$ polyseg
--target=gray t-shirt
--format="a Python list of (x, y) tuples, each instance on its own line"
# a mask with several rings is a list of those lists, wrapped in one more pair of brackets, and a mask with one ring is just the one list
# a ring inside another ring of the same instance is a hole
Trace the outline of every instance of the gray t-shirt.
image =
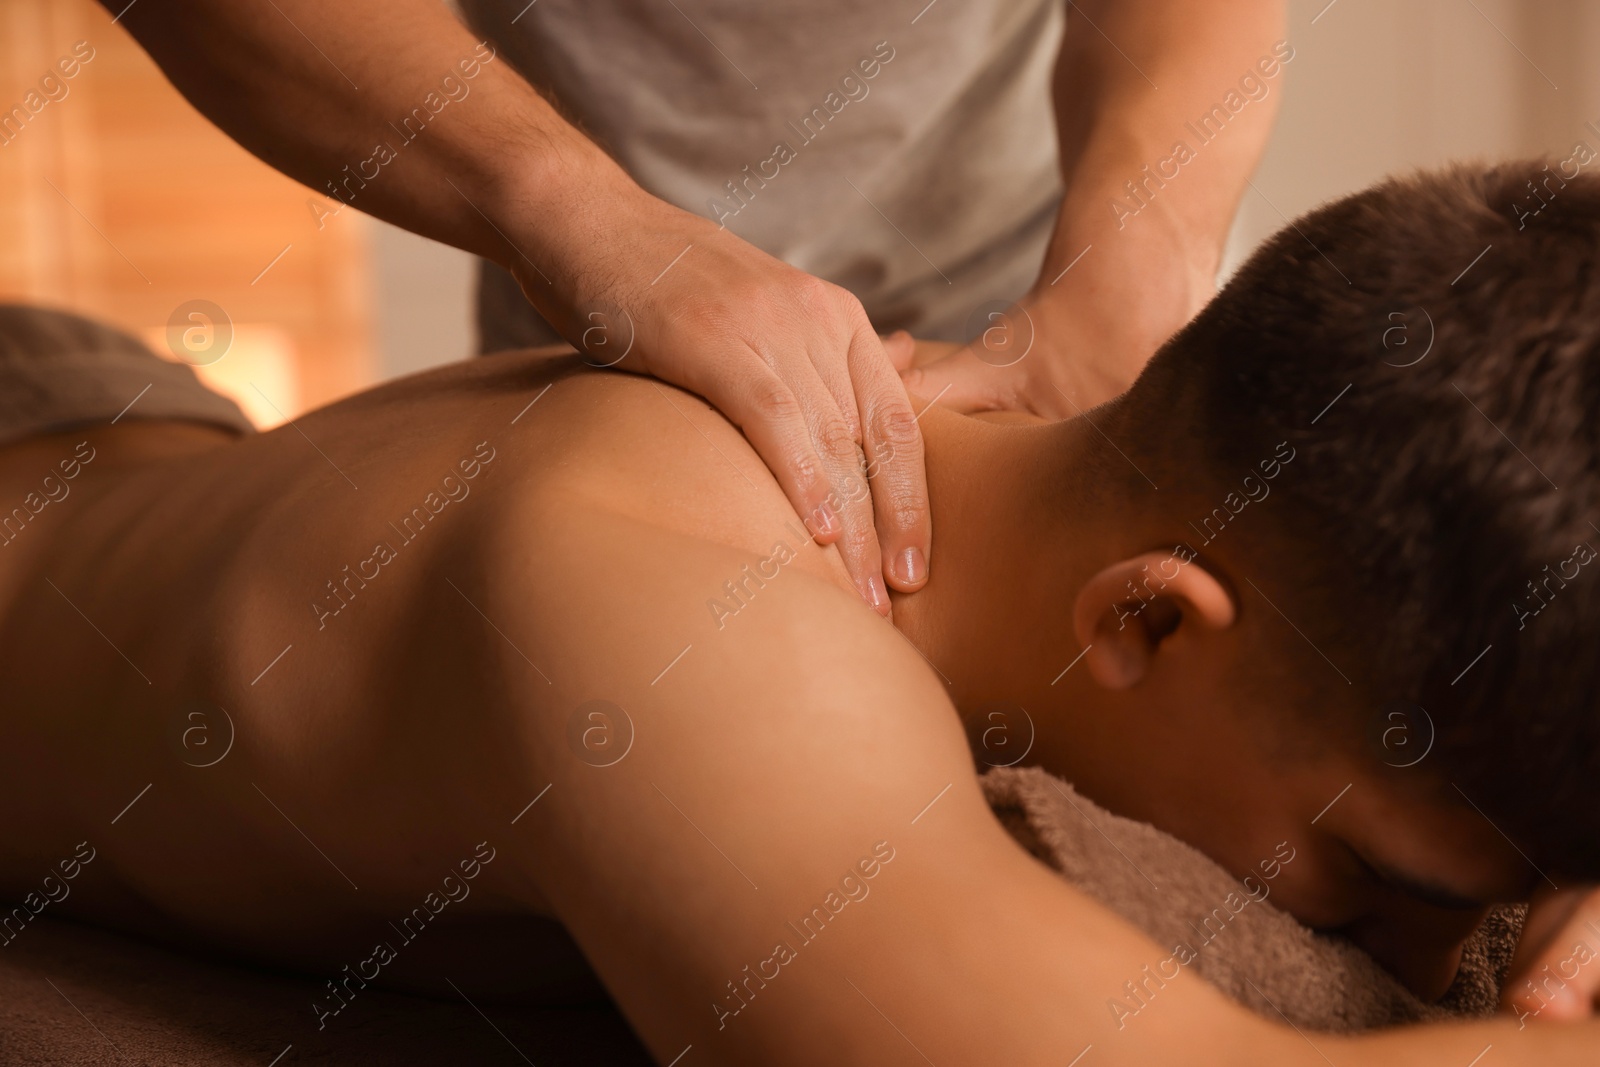
[[(919, 336), (965, 340), (974, 311), (986, 302), (1020, 297), (1037, 275), (1060, 194), (1050, 80), (1063, 22), (1059, 0), (926, 0), (882, 4), (835, 0), (460, 0), (468, 21), (653, 195), (714, 220), (776, 257), (853, 291), (881, 331), (904, 326)], [(503, 271), (487, 270), (479, 300), (483, 348), (539, 342), (552, 336)]]

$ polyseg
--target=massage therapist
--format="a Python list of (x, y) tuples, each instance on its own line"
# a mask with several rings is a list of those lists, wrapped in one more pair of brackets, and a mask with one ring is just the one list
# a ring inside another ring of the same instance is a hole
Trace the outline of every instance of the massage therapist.
[[(909, 592), (927, 581), (931, 543), (920, 437), (906, 387), (964, 410), (1006, 408), (1065, 418), (1124, 389), (1159, 343), (1208, 299), (1234, 209), (1267, 135), (1278, 97), (1234, 92), (1242, 78), (1260, 86), (1285, 20), (1282, 0), (461, 0), (465, 21), (439, 0), (105, 0), (181, 91), (208, 117), (262, 159), (321, 193), (315, 213), (350, 206), (483, 257), (479, 330), (486, 350), (566, 338), (595, 363), (650, 374), (701, 394), (741, 427), (819, 541), (836, 541), (863, 598), (887, 613), (886, 583)], [(915, 370), (904, 338), (878, 339), (895, 329), (943, 341), (985, 340)]]

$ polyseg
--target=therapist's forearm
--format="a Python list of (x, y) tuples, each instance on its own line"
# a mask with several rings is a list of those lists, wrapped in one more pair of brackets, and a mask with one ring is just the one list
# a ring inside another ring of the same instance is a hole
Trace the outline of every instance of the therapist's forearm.
[[(500, 58), (483, 64), (477, 42), (439, 0), (144, 0), (125, 9), (123, 22), (195, 107), (266, 162), (355, 208), (493, 260), (510, 270), (533, 309), (597, 364), (651, 375), (702, 395), (742, 429), (820, 543), (835, 544), (862, 598), (883, 616), (891, 612), (887, 587), (910, 593), (927, 581), (931, 543), (920, 432), (906, 394), (857, 298), (778, 259), (709, 220), (648, 193)], [(859, 471), (861, 454), (890, 456), (867, 486)], [(405, 126), (408, 115), (423, 126), (413, 137)]]
[[(1087, 246), (1094, 246), (1060, 283), (1083, 305), (1106, 304), (1093, 298), (1100, 287), (1123, 305), (1124, 327), (1152, 345), (1183, 322), (1209, 294), (1234, 212), (1271, 130), (1283, 79), (1281, 58), (1274, 56), (1274, 46), (1286, 33), (1283, 0), (1214, 0), (1202, 3), (1149, 0), (1086, 0), (1067, 5), (1067, 28), (1054, 82), (1065, 197), (1039, 285), (1046, 290)], [(1244, 104), (1203, 143), (1197, 133), (1201, 119), (1232, 90)], [(1266, 93), (1253, 98), (1240, 89), (1241, 79), (1253, 76)], [(1271, 57), (1279, 68), (1273, 77), (1262, 77), (1257, 63)], [(1186, 159), (1174, 159), (1179, 142), (1187, 147)]]
[[(193, 105), (258, 157), (323, 194), (331, 208), (339, 202), (508, 266), (517, 255), (560, 258), (561, 228), (571, 226), (578, 203), (592, 201), (595, 190), (631, 185), (619, 167), (561, 116), (503, 58), (495, 57), (437, 0), (342, 0), (331, 5), (314, 0), (143, 0), (120, 20)], [(507, 220), (514, 212), (520, 225), (512, 235)]]

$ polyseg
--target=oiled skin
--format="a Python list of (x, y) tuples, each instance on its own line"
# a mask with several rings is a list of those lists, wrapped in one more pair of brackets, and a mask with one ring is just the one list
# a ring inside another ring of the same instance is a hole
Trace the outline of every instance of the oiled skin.
[[(800, 543), (783, 497), (737, 436), (696, 398), (637, 378), (588, 372), (568, 360), (483, 361), (375, 391), (265, 435), (128, 471), (148, 435), (138, 422), (86, 427), (13, 449), (0, 473), (0, 499), (19, 506), (52, 473), (58, 496), (1, 549), (0, 681), (9, 711), (0, 768), (0, 794), (13, 818), (0, 871), (7, 897), (22, 898), (85, 840), (95, 856), (53, 909), (271, 960), (334, 970), (369, 951), (374, 919), (399, 920), (483, 841), (494, 851), (515, 833), (509, 821), (532, 796), (510, 717), (568, 712), (550, 685), (512, 709), (485, 684), (508, 657), (540, 681), (538, 645), (526, 634), (500, 636), (479, 610), (520, 600), (484, 546), (535, 528), (544, 502), (576, 528), (589, 499), (729, 541), (730, 575), (744, 562), (737, 548), (770, 554), (759, 513), (802, 557), (793, 567), (848, 590), (836, 553)], [(444, 911), (457, 929), (466, 915), (495, 915), (494, 946), (513, 917), (550, 914), (539, 891), (499, 862)], [(573, 996), (598, 995), (584, 968), (539, 924), (522, 924), (534, 971), (554, 952), (551, 976), (575, 984)], [(567, 998), (530, 970), (526, 951), (503, 990)], [(741, 477), (684, 418), (692, 414), (743, 466)], [(443, 949), (442, 923), (404, 957)], [(394, 555), (375, 567), (378, 542)]]
[[(395, 382), (261, 436), (154, 463), (138, 424), (84, 429), (0, 452), (0, 506), (21, 500), (85, 440), (96, 458), (0, 552), (0, 682), (7, 718), (0, 753), (0, 886), (14, 899), (32, 891), (85, 841), (95, 854), (46, 913), (83, 917), (335, 977), (386, 937), (401, 950), (383, 980), (426, 982), (439, 968), (418, 965), (472, 943), (478, 975), (497, 964), (507, 985), (548, 1000), (594, 993), (541, 915), (560, 921), (663, 1063), (691, 1044), (701, 1062), (862, 1063), (911, 1059), (910, 1038), (940, 1063), (1065, 1063), (1091, 1043), (1102, 1063), (1322, 1062), (1293, 1032), (1260, 1023), (1195, 980), (1173, 984), (1149, 1024), (1118, 1034), (1103, 1002), (1160, 949), (1031, 860), (993, 820), (978, 790), (962, 729), (937, 677), (902, 637), (856, 598), (835, 552), (801, 541), (788, 502), (736, 430), (693, 397), (648, 380), (510, 354)], [(1328, 1038), (1318, 1046), (1377, 1062), (1464, 1063), (1508, 1028), (1478, 1026), (1378, 1040), (1359, 1050)], [(386, 933), (466, 862), (487, 854), (464, 897), (411, 943)], [(584, 745), (580, 707), (598, 699), (626, 710), (632, 743), (611, 766)], [(847, 875), (868, 887), (812, 946), (786, 933)], [(1527, 1062), (1581, 1062), (1593, 1037), (1587, 1025), (1518, 1038)], [(783, 562), (731, 618), (709, 609), (732, 580), (778, 556)], [(745, 1000), (727, 985), (770, 957), (777, 939), (795, 940), (799, 955)], [(409, 543), (396, 526), (433, 491), (456, 493)], [(327, 589), (383, 543), (395, 556), (334, 600)], [(957, 417), (933, 414), (924, 430), (935, 441)]]

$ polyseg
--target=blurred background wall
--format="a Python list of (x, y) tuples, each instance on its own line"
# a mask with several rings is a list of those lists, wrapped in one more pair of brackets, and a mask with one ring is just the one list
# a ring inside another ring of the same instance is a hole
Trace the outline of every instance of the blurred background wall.
[(85, 0), (0, 0), (0, 300), (42, 303), (78, 311), (140, 333), (162, 354), (185, 353), (217, 387), (235, 397), (256, 422), (267, 424), (365, 385), (380, 368), (372, 325), (382, 314), (367, 226), (349, 210), (318, 228), (310, 191), (268, 169), (200, 118), (104, 10)]
[(1450, 161), (1550, 153), (1565, 160), (1579, 138), (1600, 152), (1600, 131), (1584, 128), (1587, 121), (1600, 126), (1600, 74), (1593, 57), (1600, 40), (1600, 5), (1588, 0), (1333, 0), (1290, 0), (1289, 32), (1297, 56), (1287, 70), (1280, 115), (1266, 155), (1242, 203), (1230, 246), (1232, 264), (1291, 218), (1323, 201), (1359, 189), (1390, 173)]
[[(470, 257), (347, 210), (328, 217), (329, 202), (255, 161), (191, 110), (104, 10), (86, 0), (0, 0), (0, 120), (84, 41), (93, 54), (41, 109), (0, 124), (0, 298), (64, 306), (140, 332), (159, 352), (185, 358), (266, 426), (379, 379), (464, 357), (472, 350)], [(1283, 108), (1268, 152), (1243, 201), (1230, 244), (1229, 267), (1290, 216), (1394, 171), (1454, 159), (1545, 153), (1564, 159), (1579, 139), (1600, 150), (1600, 68), (1590, 58), (1600, 42), (1600, 3), (1570, 0), (1291, 0), (1289, 34), (1297, 55), (1276, 87)], [(207, 361), (231, 329), (227, 359)]]

